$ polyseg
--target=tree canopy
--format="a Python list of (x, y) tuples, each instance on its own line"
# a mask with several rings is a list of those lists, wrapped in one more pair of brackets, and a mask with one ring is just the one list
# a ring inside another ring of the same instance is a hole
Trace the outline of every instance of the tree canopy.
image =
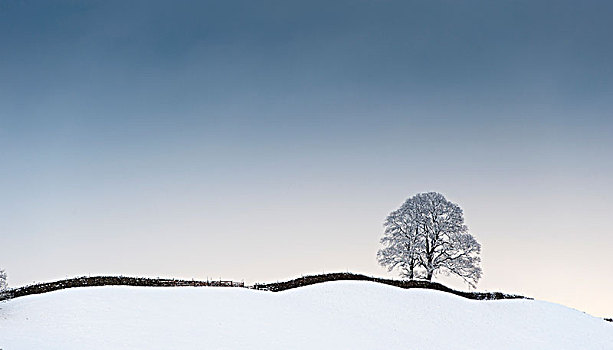
[(468, 231), (468, 227), (464, 223), (463, 211), (458, 205), (447, 200), (442, 194), (434, 192), (427, 192), (418, 194), (406, 200), (399, 209), (395, 210), (389, 214), (384, 223), (385, 231), (380, 243), (384, 246), (378, 252), (377, 257), (380, 264), (386, 267), (390, 271), (396, 268), (400, 271), (401, 276), (412, 279), (417, 278), (424, 278), (430, 281), (435, 274), (440, 273), (455, 275), (460, 277), (470, 285), (474, 287), (480, 278), (482, 273), (480, 266), (480, 245)]

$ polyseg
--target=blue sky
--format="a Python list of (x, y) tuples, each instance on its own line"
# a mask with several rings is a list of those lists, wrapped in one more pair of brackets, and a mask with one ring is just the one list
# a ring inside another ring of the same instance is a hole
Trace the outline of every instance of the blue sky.
[[(467, 221), (483, 248), (484, 277), (479, 288), (524, 293), (602, 315), (613, 315), (610, 251), (613, 247), (608, 219), (611, 214), (613, 49), (611, 40), (613, 7), (609, 2), (479, 1), (370, 1), (226, 1), (222, 2), (10, 1), (0, 2), (0, 161), (0, 244), (3, 248), (0, 265), (7, 270), (11, 286), (82, 274), (160, 275), (190, 278), (222, 277), (255, 281), (283, 279), (322, 271), (345, 270), (389, 276), (374, 260), (385, 216), (413, 194), (435, 189), (464, 208)], [(573, 278), (583, 287), (566, 288)]]

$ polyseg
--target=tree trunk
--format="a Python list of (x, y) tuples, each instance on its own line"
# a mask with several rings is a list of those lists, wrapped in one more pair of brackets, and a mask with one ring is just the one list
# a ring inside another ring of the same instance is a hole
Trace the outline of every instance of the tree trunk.
[(433, 265), (433, 252), (430, 252), (430, 250), (427, 254), (427, 264), (426, 268), (427, 272), (427, 280), (430, 281), (432, 280), (434, 270)]
[(414, 265), (415, 265), (413, 261), (411, 261), (409, 269), (409, 279), (412, 280), (414, 279)]

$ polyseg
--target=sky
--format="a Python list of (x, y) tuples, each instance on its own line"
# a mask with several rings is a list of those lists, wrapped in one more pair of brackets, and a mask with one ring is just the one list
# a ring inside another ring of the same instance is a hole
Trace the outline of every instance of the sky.
[[(613, 145), (613, 4), (606, 1), (398, 1), (386, 0), (318, 1), (10, 1), (0, 1), (0, 264), (7, 273), (10, 287), (74, 276), (110, 274), (136, 276), (243, 280), (248, 283), (284, 280), (307, 274), (344, 271), (399, 278), (376, 264), (384, 218), (407, 198), (421, 192), (438, 191), (463, 208), (470, 231), (481, 244), (483, 275), (477, 289), (521, 294), (569, 306), (599, 316), (613, 317), (612, 249)], [(458, 289), (468, 289), (460, 280), (443, 277), (438, 280)]]

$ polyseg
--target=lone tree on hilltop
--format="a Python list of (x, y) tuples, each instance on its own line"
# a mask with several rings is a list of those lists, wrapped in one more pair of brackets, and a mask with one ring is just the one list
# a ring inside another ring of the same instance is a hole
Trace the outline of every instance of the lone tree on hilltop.
[(400, 271), (401, 276), (411, 279), (418, 278), (424, 278), (431, 282), (433, 276), (438, 273), (457, 275), (470, 285), (474, 287), (480, 278), (482, 273), (479, 263), (480, 245), (468, 231), (468, 227), (464, 224), (463, 211), (459, 206), (447, 200), (442, 194), (434, 192), (418, 194), (406, 200), (400, 208), (392, 212), (386, 219), (384, 223), (385, 231), (381, 242), (383, 246), (377, 254), (378, 261), (390, 271), (397, 267)]

